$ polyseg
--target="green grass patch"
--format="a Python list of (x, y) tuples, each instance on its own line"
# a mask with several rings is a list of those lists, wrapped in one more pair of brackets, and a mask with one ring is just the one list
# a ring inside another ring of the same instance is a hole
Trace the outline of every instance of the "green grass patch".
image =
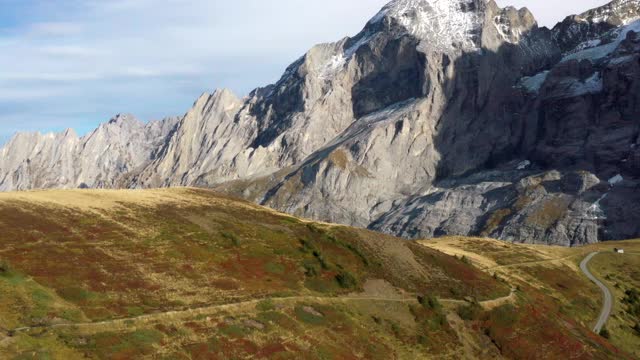
[(439, 301), (436, 297), (432, 295), (427, 295), (429, 296), (418, 296), (418, 301), (421, 305), (427, 309), (432, 310), (439, 311), (442, 307), (442, 306)]
[(272, 299), (267, 299), (259, 302), (256, 306), (257, 310), (264, 312), (270, 311), (275, 309), (275, 305)]
[(333, 243), (348, 250), (352, 253), (362, 261), (363, 265), (368, 266), (370, 265), (369, 259), (362, 252), (357, 246), (350, 242), (346, 242), (341, 240), (334, 235), (328, 234), (330, 235), (326, 235), (326, 238)]
[(53, 297), (43, 289), (37, 288), (31, 292), (31, 296), (34, 306), (31, 313), (31, 316), (38, 318), (47, 316), (51, 309), (50, 308), (51, 304), (53, 301)]
[(304, 306), (296, 306), (294, 310), (295, 315), (297, 319), (307, 324), (316, 325), (324, 325), (326, 320), (325, 320), (324, 316), (320, 316), (317, 311), (313, 310), (308, 307)]
[(226, 231), (222, 232), (221, 231), (221, 236), (228, 241), (229, 241), (230, 245), (237, 247), (241, 245), (241, 242), (239, 237), (232, 232)]
[(341, 287), (345, 289), (351, 289), (357, 287), (358, 283), (357, 279), (352, 275), (348, 272), (344, 270), (343, 269), (340, 273), (335, 276), (336, 280), (340, 286)]
[(82, 320), (83, 316), (81, 311), (77, 309), (66, 309), (59, 314), (59, 316), (63, 319), (74, 322), (78, 322)]
[(307, 289), (317, 292), (327, 294), (332, 293), (338, 290), (337, 283), (334, 279), (327, 279), (319, 277), (310, 278), (305, 280), (304, 285)]
[(250, 333), (249, 329), (246, 328), (242, 326), (235, 324), (224, 324), (219, 327), (220, 332), (226, 336), (234, 338), (241, 338), (246, 336)]
[(140, 358), (152, 353), (154, 345), (161, 342), (164, 338), (163, 333), (155, 329), (142, 329), (131, 332), (125, 333), (104, 332), (94, 335), (87, 339), (86, 344), (78, 345), (80, 349), (89, 350), (95, 353), (98, 358), (108, 359), (117, 358)]
[(460, 317), (464, 320), (469, 321), (474, 321), (479, 319), (483, 312), (481, 305), (477, 301), (473, 301), (473, 302), (467, 305), (463, 305), (458, 307), (457, 312)]
[(5, 281), (10, 285), (14, 286), (18, 286), (23, 284), (27, 281), (27, 277), (20, 273), (12, 269), (0, 274), (0, 280), (4, 280)]
[(285, 273), (285, 268), (283, 264), (275, 262), (270, 262), (265, 265), (265, 271), (269, 273), (274, 274), (281, 275)]
[(297, 219), (292, 217), (281, 217), (281, 222), (286, 225), (295, 224), (300, 224), (300, 220)]
[(143, 308), (135, 306), (130, 306), (126, 308), (128, 315), (132, 317), (137, 317), (143, 315), (145, 312)]
[(99, 298), (100, 296), (99, 294), (83, 288), (75, 286), (70, 287), (66, 287), (58, 290), (58, 295), (64, 299), (71, 302), (75, 303), (79, 303), (86, 302)]
[(304, 274), (308, 277), (314, 277), (320, 274), (322, 270), (319, 264), (318, 265), (316, 260), (305, 259), (303, 262)]

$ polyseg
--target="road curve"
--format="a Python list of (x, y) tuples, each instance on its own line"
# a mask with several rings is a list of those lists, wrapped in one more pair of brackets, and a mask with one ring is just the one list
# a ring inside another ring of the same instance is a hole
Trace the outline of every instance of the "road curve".
[(610, 291), (603, 282), (598, 279), (589, 271), (588, 266), (593, 257), (600, 253), (599, 252), (595, 252), (590, 254), (581, 262), (580, 267), (583, 273), (603, 291), (604, 301), (601, 313), (595, 326), (592, 330), (596, 333), (600, 333), (600, 332), (608, 320), (611, 314), (613, 305), (613, 297)]

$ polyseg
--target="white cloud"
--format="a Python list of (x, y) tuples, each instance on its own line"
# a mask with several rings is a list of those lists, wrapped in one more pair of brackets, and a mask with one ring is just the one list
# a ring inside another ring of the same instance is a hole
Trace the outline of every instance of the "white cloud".
[(40, 81), (49, 82), (67, 82), (82, 81), (103, 79), (104, 75), (99, 73), (87, 72), (62, 72), (58, 73), (50, 72), (18, 72), (10, 73), (2, 72), (0, 75), (0, 80), (5, 82), (5, 86), (10, 85), (9, 82), (14, 82), (14, 84), (20, 82), (36, 82)]
[(29, 30), (29, 34), (36, 36), (64, 36), (75, 35), (79, 34), (83, 31), (83, 27), (81, 24), (72, 22), (42, 22), (32, 24)]
[(105, 55), (104, 52), (94, 48), (82, 46), (70, 45), (48, 45), (42, 47), (39, 49), (43, 55), (48, 56), (80, 57), (97, 56)]
[[(32, 18), (24, 18), (0, 40), (0, 101), (14, 101), (12, 105), (23, 113), (10, 117), (22, 116), (26, 130), (31, 119), (44, 118), (36, 113), (39, 108), (56, 108), (56, 119), (68, 118), (70, 124), (81, 119), (104, 120), (119, 112), (134, 112), (144, 118), (183, 113), (200, 93), (219, 87), (231, 87), (239, 96), (259, 86), (276, 81), (286, 67), (316, 43), (334, 41), (357, 32), (388, 0), (334, 0), (312, 1), (290, 0), (62, 0), (33, 2)], [(530, 4), (533, 12), (545, 19), (559, 19), (570, 13), (586, 9), (604, 1), (582, 0), (559, 1), (543, 0), (498, 0), (503, 6), (506, 2)], [(0, 127), (4, 127), (7, 120), (0, 108)]]
[[(31, 101), (39, 99), (43, 99), (51, 96), (52, 94), (51, 89), (47, 90), (28, 89), (10, 88), (0, 88), (0, 98), (3, 102), (12, 101)], [(4, 126), (4, 124), (0, 123), (0, 126)]]

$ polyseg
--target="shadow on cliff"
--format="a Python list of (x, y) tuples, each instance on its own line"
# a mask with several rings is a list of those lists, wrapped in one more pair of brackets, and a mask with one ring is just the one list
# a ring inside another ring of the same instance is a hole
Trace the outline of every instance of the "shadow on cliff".
[[(640, 126), (640, 87), (640, 60), (633, 62), (619, 70), (614, 66), (594, 64), (587, 60), (566, 62), (559, 65), (558, 57), (530, 58), (528, 48), (506, 43), (496, 51), (483, 50), (481, 54), (475, 53), (465, 54), (453, 61), (455, 75), (444, 82), (447, 106), (437, 122), (434, 144), (441, 157), (437, 167), (436, 184), (445, 188), (461, 185), (459, 181), (444, 181), (458, 178), (463, 179), (471, 174), (504, 166), (511, 161), (529, 159), (537, 165), (539, 171), (558, 170), (565, 174), (572, 172), (591, 172), (604, 182), (619, 173), (630, 180), (610, 190), (608, 197), (599, 203), (607, 217), (601, 224), (599, 236), (601, 240), (632, 238), (640, 236), (640, 225), (636, 225), (640, 210), (637, 206), (639, 185), (635, 180), (640, 174), (640, 154), (637, 137)], [(599, 74), (603, 82), (601, 91), (593, 93), (559, 94), (553, 92), (554, 85), (561, 89), (563, 76), (583, 82)], [(551, 70), (545, 86), (538, 95), (516, 85), (523, 76), (531, 76), (544, 70)], [(530, 175), (525, 172), (520, 175), (511, 173), (504, 176), (504, 181), (513, 182)], [(597, 195), (590, 196), (585, 200), (594, 201), (607, 190), (596, 190)]]
[[(375, 49), (363, 45), (355, 54), (360, 69), (368, 69), (352, 87), (353, 113), (359, 118), (409, 99), (419, 98), (428, 101), (435, 86), (441, 89), (441, 102), (447, 105), (432, 119), (435, 129), (433, 145), (440, 158), (436, 166), (436, 175), (432, 180), (439, 188), (452, 189), (465, 184), (474, 185), (486, 180), (513, 184), (526, 177), (552, 169), (571, 171), (587, 170), (605, 176), (597, 170), (603, 167), (591, 157), (585, 156), (583, 161), (560, 162), (548, 156), (541, 145), (553, 134), (552, 143), (561, 143), (568, 131), (584, 136), (574, 129), (567, 128), (562, 131), (551, 131), (554, 127), (563, 126), (563, 112), (558, 110), (567, 104), (566, 98), (557, 102), (539, 99), (538, 95), (519, 86), (520, 79), (553, 69), (560, 59), (560, 50), (552, 40), (550, 31), (545, 28), (534, 28), (530, 33), (521, 34), (522, 40), (516, 44), (504, 42), (495, 50), (483, 49), (452, 58), (447, 55), (421, 52), (416, 39), (408, 36), (387, 39)], [(320, 163), (338, 145), (326, 147), (311, 156), (266, 193), (262, 201), (264, 205), (281, 190), (282, 186), (295, 176), (300, 176), (303, 188), (313, 182)], [(485, 194), (489, 198), (496, 198), (499, 203), (510, 203), (518, 196), (514, 189), (491, 191)], [(509, 162), (530, 159), (538, 166), (532, 171), (519, 171)], [(601, 205), (609, 212), (619, 212), (619, 206), (604, 200)], [(470, 176), (499, 168), (489, 180)], [(555, 193), (555, 184), (545, 184), (549, 193)], [(624, 234), (637, 234), (640, 229), (629, 229)], [(406, 200), (411, 201), (422, 198), (417, 196)], [(639, 133), (633, 130), (628, 136)], [(610, 234), (602, 238), (616, 237)], [(439, 68), (444, 71), (433, 72)]]
[(483, 49), (478, 52), (466, 53), (454, 60), (450, 66), (454, 66), (453, 77), (445, 79), (442, 86), (446, 97), (446, 107), (437, 122), (434, 144), (441, 157), (437, 167), (436, 181), (446, 178), (461, 176), (480, 170), (492, 169), (505, 162), (523, 158), (531, 151), (530, 146), (527, 142), (530, 133), (537, 128), (537, 119), (525, 110), (532, 97), (518, 85), (520, 79), (550, 68), (557, 59), (554, 55), (549, 59), (547, 54), (543, 57), (530, 52), (527, 48), (505, 42), (497, 51)]

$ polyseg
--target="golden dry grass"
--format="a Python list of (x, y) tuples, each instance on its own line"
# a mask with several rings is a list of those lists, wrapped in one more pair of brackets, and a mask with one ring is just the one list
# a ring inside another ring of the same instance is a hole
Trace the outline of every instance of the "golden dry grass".
[[(460, 299), (473, 295), (485, 300), (508, 294), (508, 287), (455, 258), (389, 236), (356, 229), (300, 219), (205, 190), (187, 188), (158, 190), (92, 191), (83, 190), (41, 191), (0, 194), (0, 259), (11, 264), (11, 271), (0, 275), (0, 289), (10, 295), (2, 297), (0, 315), (5, 334), (0, 341), (0, 357), (35, 354), (42, 358), (82, 353), (96, 358), (124, 358), (180, 354), (193, 357), (261, 357), (262, 352), (279, 351), (292, 355), (317, 351), (317, 357), (362, 357), (380, 345), (376, 352), (379, 356), (412, 358), (428, 352), (452, 358), (455, 348), (440, 347), (454, 338), (451, 330), (435, 311), (421, 309), (415, 298), (419, 292)], [(328, 318), (335, 316), (335, 321), (321, 321), (299, 313), (298, 302), (322, 309)], [(264, 299), (270, 299), (276, 309), (256, 311)], [(8, 328), (28, 327), (13, 337), (6, 337)], [(367, 332), (373, 322), (379, 331), (373, 339)], [(269, 321), (257, 315), (280, 319), (267, 331)], [(386, 309), (384, 318), (372, 319), (381, 307)], [(330, 334), (335, 331), (346, 331), (339, 339)], [(428, 333), (433, 338), (428, 342), (418, 339)]]
[[(184, 188), (159, 190), (93, 191), (80, 190), (46, 191), (0, 194), (0, 258), (11, 264), (11, 270), (0, 275), (0, 288), (6, 296), (0, 298), (0, 358), (19, 356), (72, 359), (85, 357), (109, 359), (146, 358), (332, 358), (351, 359), (480, 358), (493, 359), (514, 350), (501, 334), (501, 315), (526, 311), (529, 301), (546, 303), (546, 312), (527, 322), (514, 322), (515, 329), (546, 328), (552, 335), (537, 342), (538, 334), (520, 345), (534, 356), (538, 344), (551, 356), (568, 353), (580, 359), (592, 354), (616, 358), (618, 354), (586, 335), (583, 328), (566, 321), (579, 304), (570, 303), (575, 289), (565, 288), (575, 280), (572, 276), (554, 279), (555, 266), (573, 266), (571, 255), (563, 250), (516, 247), (492, 240), (452, 238), (419, 244), (360, 229), (308, 221), (201, 189)], [(480, 318), (463, 320), (456, 313), (476, 299), (480, 301)], [(551, 289), (547, 295), (527, 288), (509, 294), (510, 285), (537, 278), (539, 289)], [(30, 328), (8, 338), (6, 330), (23, 326)], [(418, 303), (418, 295), (431, 301)]]

